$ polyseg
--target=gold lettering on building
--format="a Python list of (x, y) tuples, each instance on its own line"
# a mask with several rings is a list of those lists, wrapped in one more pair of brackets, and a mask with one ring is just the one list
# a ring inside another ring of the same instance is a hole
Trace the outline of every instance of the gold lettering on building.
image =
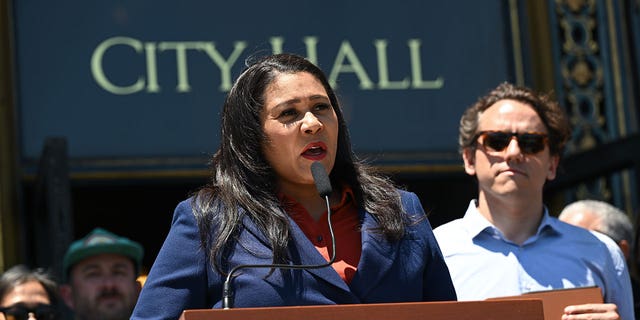
[[(246, 41), (233, 41), (231, 53), (225, 57), (212, 41), (175, 41), (145, 42), (129, 37), (118, 36), (106, 39), (94, 49), (91, 59), (91, 73), (97, 84), (106, 91), (118, 95), (127, 95), (141, 92), (158, 93), (169, 85), (175, 85), (174, 92), (187, 93), (192, 91), (189, 69), (195, 67), (189, 64), (189, 56), (196, 54), (205, 54), (217, 68), (220, 81), (218, 88), (221, 92), (229, 91), (233, 83), (232, 71), (250, 44)], [(316, 65), (323, 60), (325, 65), (330, 65), (328, 79), (332, 86), (336, 86), (340, 77), (354, 75), (360, 90), (436, 90), (444, 87), (444, 78), (440, 76), (425, 80), (423, 75), (421, 39), (409, 39), (406, 44), (408, 60), (399, 61), (391, 61), (388, 56), (389, 41), (385, 39), (374, 39), (372, 48), (354, 48), (349, 40), (342, 40), (333, 57), (318, 56), (319, 37), (307, 36), (302, 38), (307, 58)], [(131, 57), (126, 60), (128, 64), (140, 61), (145, 70), (141, 73), (125, 70), (125, 74), (130, 80), (118, 83), (110, 77), (110, 70), (105, 69), (104, 59), (114, 47), (122, 47), (119, 52), (131, 52)], [(285, 51), (286, 39), (281, 36), (269, 37), (268, 41), (272, 53), (280, 53)], [(175, 64), (158, 64), (158, 57), (173, 53)], [(364, 65), (359, 55), (364, 53), (368, 56), (375, 56), (376, 66)], [(397, 74), (398, 70), (394, 64), (405, 63), (409, 62), (410, 74)], [(172, 73), (166, 68), (175, 68), (175, 79), (171, 82), (160, 75)], [(373, 81), (369, 74), (377, 74), (377, 82)], [(331, 65), (325, 62), (332, 61)], [(392, 75), (394, 69), (396, 74)]]
[(375, 40), (374, 44), (376, 48), (378, 67), (378, 88), (383, 89), (390, 89), (399, 90), (406, 89), (410, 86), (410, 81), (407, 76), (402, 81), (389, 81), (389, 73), (387, 53), (387, 49), (388, 41), (384, 40)]
[(132, 85), (125, 86), (118, 86), (110, 82), (103, 68), (102, 61), (104, 55), (107, 50), (113, 46), (122, 45), (132, 47), (136, 53), (141, 53), (144, 47), (143, 43), (135, 39), (126, 37), (113, 37), (104, 41), (95, 49), (91, 59), (91, 68), (92, 74), (98, 85), (108, 92), (119, 95), (125, 95), (135, 93), (143, 89), (145, 85), (145, 80), (143, 76), (138, 76)]

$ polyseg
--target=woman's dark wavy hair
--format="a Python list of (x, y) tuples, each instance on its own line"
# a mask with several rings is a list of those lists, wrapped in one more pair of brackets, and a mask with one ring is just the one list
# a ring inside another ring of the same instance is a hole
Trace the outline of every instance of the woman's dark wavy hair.
[(405, 220), (399, 194), (389, 179), (376, 173), (372, 168), (356, 160), (352, 150), (346, 123), (335, 93), (321, 70), (303, 57), (291, 54), (278, 54), (265, 57), (250, 65), (237, 79), (226, 98), (221, 115), (221, 141), (219, 149), (211, 159), (212, 175), (210, 183), (198, 191), (193, 198), (194, 213), (198, 224), (202, 247), (208, 250), (209, 258), (218, 272), (225, 273), (224, 251), (231, 248), (243, 226), (243, 219), (248, 218), (261, 230), (268, 240), (273, 251), (273, 263), (283, 263), (287, 261), (287, 245), (290, 238), (290, 228), (288, 216), (276, 195), (276, 175), (263, 154), (262, 145), (266, 138), (262, 130), (261, 116), (265, 101), (265, 89), (280, 74), (306, 72), (314, 76), (324, 86), (338, 119), (339, 126), (338, 143), (335, 164), (330, 174), (331, 183), (336, 187), (344, 183), (352, 187), (357, 206), (370, 212), (379, 222), (379, 227), (375, 231), (383, 234), (392, 241), (400, 239), (405, 233)]

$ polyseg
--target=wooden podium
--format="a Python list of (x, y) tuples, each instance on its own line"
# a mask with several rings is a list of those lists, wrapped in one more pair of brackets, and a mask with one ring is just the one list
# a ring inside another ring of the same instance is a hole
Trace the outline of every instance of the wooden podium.
[(185, 310), (181, 316), (180, 320), (320, 320), (416, 320), (420, 319), (461, 320), (499, 320), (508, 319), (531, 320), (544, 320), (543, 313), (542, 299), (516, 299), (508, 300), (449, 302), (429, 302), (335, 305), (284, 307), (248, 308), (228, 309), (207, 309)]
[(547, 320), (554, 320), (561, 319), (565, 306), (592, 303), (603, 303), (603, 299), (600, 287), (589, 287), (562, 289), (526, 293), (518, 296), (513, 296), (487, 299), (487, 301), (498, 301), (504, 299), (508, 300), (519, 299), (541, 299), (543, 303), (544, 319)]

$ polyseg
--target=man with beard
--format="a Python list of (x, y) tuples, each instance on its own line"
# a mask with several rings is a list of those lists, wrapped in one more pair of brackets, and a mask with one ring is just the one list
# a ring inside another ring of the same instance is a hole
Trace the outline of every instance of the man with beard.
[(141, 289), (141, 284), (137, 280), (143, 255), (143, 249), (140, 244), (97, 227), (85, 237), (72, 243), (64, 256), (63, 269), (66, 282), (60, 288), (61, 296), (69, 308), (73, 311), (76, 320), (99, 319), (129, 319)]

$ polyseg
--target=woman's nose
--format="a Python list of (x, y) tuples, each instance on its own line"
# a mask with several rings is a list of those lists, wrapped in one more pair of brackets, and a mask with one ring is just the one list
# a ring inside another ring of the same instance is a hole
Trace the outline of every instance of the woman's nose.
[(321, 130), (323, 126), (322, 122), (316, 117), (316, 115), (311, 112), (306, 112), (302, 120), (301, 130), (305, 133), (314, 134)]

